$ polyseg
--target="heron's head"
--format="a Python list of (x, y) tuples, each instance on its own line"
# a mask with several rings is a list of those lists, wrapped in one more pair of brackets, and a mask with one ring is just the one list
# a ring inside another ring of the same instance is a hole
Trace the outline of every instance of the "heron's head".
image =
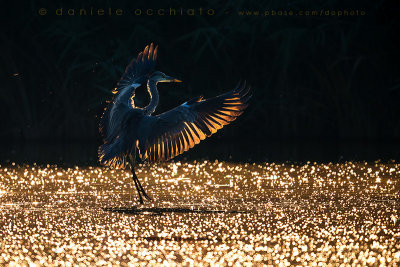
[(182, 82), (182, 81), (173, 77), (167, 75), (159, 71), (157, 71), (150, 75), (149, 81), (150, 80), (152, 80), (158, 82)]

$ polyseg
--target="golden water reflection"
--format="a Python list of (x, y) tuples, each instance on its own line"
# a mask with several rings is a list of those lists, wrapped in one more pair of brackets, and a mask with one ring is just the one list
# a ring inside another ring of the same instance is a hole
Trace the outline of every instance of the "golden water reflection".
[[(400, 163), (380, 163), (350, 162), (338, 164), (331, 163), (283, 164), (266, 163), (260, 164), (242, 164), (225, 162), (193, 161), (139, 166), (137, 174), (146, 190), (155, 200), (142, 206), (143, 210), (128, 209), (137, 204), (137, 197), (129, 172), (98, 167), (61, 168), (54, 165), (42, 166), (8, 164), (0, 167), (0, 265), (9, 264), (66, 265), (71, 264), (124, 265), (129, 264), (217, 264), (221, 265), (255, 263), (287, 266), (292, 264), (315, 265), (319, 263), (344, 264), (396, 265), (400, 263), (400, 229), (399, 225), (400, 203)], [(108, 211), (103, 208), (119, 209), (120, 213)]]

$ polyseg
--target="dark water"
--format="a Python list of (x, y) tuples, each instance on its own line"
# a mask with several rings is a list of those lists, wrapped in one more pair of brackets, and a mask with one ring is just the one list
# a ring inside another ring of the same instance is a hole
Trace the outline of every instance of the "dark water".
[[(400, 165), (397, 160), (365, 161), (347, 161), (343, 158), (334, 163), (306, 161), (296, 163), (257, 159), (253, 161), (234, 161), (238, 155), (221, 161), (210, 159), (194, 160), (189, 158), (150, 166), (144, 163), (138, 167), (138, 176), (153, 200), (143, 205), (137, 205), (137, 197), (129, 172), (122, 170), (112, 170), (92, 164), (90, 159), (79, 165), (67, 162), (71, 148), (62, 153), (52, 150), (54, 161), (62, 160), (65, 164), (56, 165), (4, 162), (0, 167), (0, 265), (7, 264), (65, 265), (69, 263), (91, 265), (166, 264), (189, 265), (266, 264), (287, 266), (293, 264), (307, 265), (322, 264), (400, 265)], [(39, 147), (36, 151), (30, 148), (21, 154), (17, 149), (14, 155), (23, 155), (26, 162), (36, 157), (38, 162), (47, 160), (39, 154), (45, 149)], [(78, 149), (82, 154), (80, 160), (93, 153)], [(57, 159), (61, 154), (64, 159)]]
[[(380, 160), (384, 161), (393, 160), (400, 161), (400, 142), (333, 142), (311, 141), (293, 141), (289, 142), (279, 141), (262, 142), (264, 143), (236, 140), (225, 140), (222, 142), (217, 138), (213, 138), (212, 140), (208, 140), (180, 156), (175, 159), (180, 160), (196, 160), (201, 159), (240, 162), (329, 162), (360, 161), (373, 161)], [(0, 163), (27, 163), (69, 165), (90, 165), (92, 166), (97, 164), (97, 149), (100, 144), (92, 142), (52, 143), (37, 142), (25, 144), (24, 143), (16, 144), (2, 143), (0, 153)]]

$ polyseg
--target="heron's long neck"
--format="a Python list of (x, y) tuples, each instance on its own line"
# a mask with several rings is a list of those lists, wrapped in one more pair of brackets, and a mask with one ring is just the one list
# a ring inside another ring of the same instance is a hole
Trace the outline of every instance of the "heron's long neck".
[(150, 97), (150, 101), (149, 105), (144, 108), (146, 112), (146, 115), (151, 115), (155, 110), (159, 102), (159, 94), (157, 88), (157, 82), (152, 80), (148, 80), (147, 87)]

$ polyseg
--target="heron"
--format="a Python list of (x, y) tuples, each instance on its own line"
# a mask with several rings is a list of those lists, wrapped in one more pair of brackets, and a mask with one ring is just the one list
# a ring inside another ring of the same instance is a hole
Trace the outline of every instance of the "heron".
[[(246, 87), (246, 82), (239, 82), (234, 89), (226, 93), (206, 100), (202, 96), (196, 97), (168, 111), (157, 115), (153, 115), (159, 102), (159, 93), (157, 87), (158, 83), (169, 82), (181, 82), (180, 80), (159, 71), (154, 71), (159, 48), (151, 43), (131, 61), (113, 91), (113, 97), (106, 107), (100, 121), (99, 129), (103, 139), (103, 144), (98, 148), (99, 162), (112, 168), (125, 168), (129, 166), (138, 195), (140, 204), (144, 203), (143, 199), (152, 200), (146, 193), (135, 172), (136, 155), (143, 161), (148, 161), (150, 164), (169, 160), (185, 152), (233, 121), (244, 112), (248, 105), (250, 87)], [(135, 107), (135, 90), (145, 82), (150, 99), (148, 105), (144, 107)]]

